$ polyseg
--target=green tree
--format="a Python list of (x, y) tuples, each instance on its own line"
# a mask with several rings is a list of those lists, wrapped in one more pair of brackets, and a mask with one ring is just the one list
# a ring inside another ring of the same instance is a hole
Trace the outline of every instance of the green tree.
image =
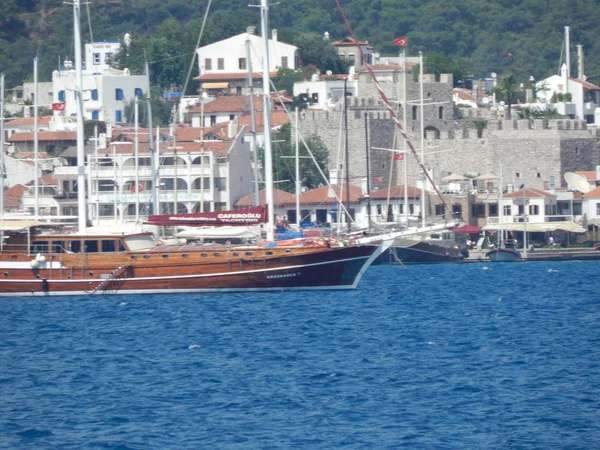
[(313, 33), (304, 33), (298, 35), (294, 41), (294, 45), (300, 47), (300, 57), (304, 66), (313, 65), (318, 68), (321, 73), (325, 73), (330, 70), (333, 74), (340, 74), (347, 73), (349, 67), (348, 62), (339, 55), (336, 48), (332, 45), (330, 41), (326, 40), (320, 35)]
[[(274, 180), (279, 182), (275, 187), (290, 192), (295, 192), (295, 145), (292, 141), (291, 130), (291, 125), (288, 121), (281, 128), (279, 132), (275, 135), (273, 140), (277, 141), (273, 149), (273, 162)], [(301, 185), (310, 189), (315, 188), (325, 183), (308, 152), (301, 141), (299, 147)], [(306, 143), (313, 155), (316, 162), (324, 173), (328, 174), (327, 164), (329, 152), (320, 137), (315, 135), (312, 135), (305, 139)], [(264, 154), (262, 157), (264, 162)]]
[(508, 119), (511, 119), (511, 114), (512, 106), (516, 101), (519, 91), (519, 84), (514, 76), (510, 73), (503, 75), (495, 89), (498, 100), (506, 102), (508, 109), (508, 113), (507, 115)]

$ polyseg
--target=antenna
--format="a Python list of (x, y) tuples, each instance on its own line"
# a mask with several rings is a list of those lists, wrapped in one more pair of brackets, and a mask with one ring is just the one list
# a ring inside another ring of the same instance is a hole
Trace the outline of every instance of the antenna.
[(566, 172), (564, 175), (565, 182), (566, 180), (570, 189), (578, 191), (584, 193), (591, 191), (592, 189), (588, 181), (584, 176), (577, 174), (573, 172)]

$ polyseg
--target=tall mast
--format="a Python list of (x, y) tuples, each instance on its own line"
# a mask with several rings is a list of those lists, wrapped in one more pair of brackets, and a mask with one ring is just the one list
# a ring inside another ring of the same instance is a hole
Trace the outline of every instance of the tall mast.
[(75, 57), (76, 78), (74, 87), (76, 100), (77, 114), (77, 174), (78, 196), (78, 225), (79, 233), (85, 233), (87, 222), (85, 176), (84, 132), (83, 108), (82, 91), (82, 59), (81, 46), (80, 23), (80, 0), (74, 0), (73, 5), (74, 29), (74, 39), (75, 43), (74, 47)]
[(251, 130), (250, 151), (253, 156), (254, 168), (254, 206), (258, 206), (260, 204), (259, 191), (259, 181), (258, 176), (259, 172), (258, 167), (259, 164), (258, 159), (258, 153), (256, 139), (256, 122), (254, 104), (254, 90), (252, 72), (251, 50), (250, 45), (251, 43), (249, 37), (246, 40), (246, 49), (248, 65), (248, 80), (250, 100), (249, 104), (251, 117)]
[(38, 59), (36, 55), (34, 59), (34, 131), (34, 199), (35, 203), (34, 208), (34, 213), (37, 219), (39, 215), (39, 178), (38, 174), (39, 164), (39, 156), (38, 115)]
[(4, 219), (4, 194), (5, 178), (4, 155), (5, 138), (4, 129), (4, 73), (0, 73), (0, 218)]
[[(421, 51), (419, 52), (420, 56), (420, 72), (419, 76), (420, 80), (420, 128), (421, 150), (421, 161), (424, 166), (425, 162), (424, 155), (424, 120), (423, 77), (423, 55)], [(426, 169), (423, 166), (422, 186), (421, 193), (421, 226), (425, 226), (426, 221), (425, 216), (425, 185), (427, 180), (425, 172)]]
[(274, 209), (273, 186), (272, 144), (271, 143), (271, 116), (270, 93), (270, 81), (269, 74), (270, 62), (269, 58), (268, 19), (268, 0), (261, 0), (261, 28), (264, 46), (263, 69), (263, 99), (264, 131), (265, 175), (265, 188), (268, 217), (266, 233), (267, 240), (274, 240)]
[(351, 230), (350, 203), (349, 169), (349, 159), (348, 136), (348, 121), (347, 112), (348, 108), (347, 101), (347, 76), (344, 80), (344, 112), (345, 148), (345, 161), (344, 166), (345, 170), (346, 190), (346, 208), (347, 224), (348, 232), (352, 231)]

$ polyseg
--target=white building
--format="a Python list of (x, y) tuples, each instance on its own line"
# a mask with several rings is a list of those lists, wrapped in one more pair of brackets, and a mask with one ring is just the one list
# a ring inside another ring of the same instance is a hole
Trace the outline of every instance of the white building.
[[(83, 92), (84, 114), (85, 119), (103, 121), (109, 124), (113, 124), (133, 121), (125, 116), (125, 106), (132, 102), (136, 95), (141, 99), (149, 92), (149, 78), (147, 74), (131, 74), (128, 69), (120, 70), (111, 68), (107, 63), (107, 59), (119, 51), (121, 47), (119, 41), (85, 44), (85, 62), (82, 75), (83, 81)], [(74, 64), (70, 61), (64, 61), (62, 69), (53, 71), (53, 104), (64, 104), (64, 111), (54, 111), (55, 117), (62, 116), (67, 117), (76, 116), (76, 108), (75, 93), (72, 87), (76, 85), (76, 72)]]
[[(248, 27), (247, 32), (232, 37), (197, 49), (199, 69), (199, 76), (194, 79), (201, 82), (201, 89), (209, 92), (220, 91), (238, 94), (246, 94), (248, 90), (247, 78), (249, 69), (246, 42), (249, 41), (251, 58), (250, 62), (253, 74), (253, 83), (256, 93), (262, 92), (262, 78), (264, 54), (264, 46), (262, 37), (255, 35), (255, 27)], [(288, 68), (294, 70), (299, 67), (298, 47), (278, 41), (277, 30), (272, 30), (272, 37), (269, 41), (269, 64), (268, 71), (273, 78), (279, 68)]]
[(309, 109), (330, 109), (338, 105), (343, 104), (344, 82), (344, 78), (349, 78), (346, 82), (346, 91), (356, 98), (359, 93), (359, 84), (358, 80), (353, 74), (353, 69), (350, 76), (325, 76), (313, 75), (310, 81), (303, 81), (294, 83), (294, 89), (293, 96), (303, 96), (307, 104)]
[[(561, 70), (561, 75), (555, 75), (536, 83), (537, 89), (537, 99), (541, 102), (555, 107), (559, 113), (570, 117), (576, 119), (586, 120), (587, 124), (593, 124), (600, 125), (600, 87), (580, 79), (567, 77), (566, 67), (564, 64)], [(571, 99), (567, 102), (564, 96), (570, 94)]]

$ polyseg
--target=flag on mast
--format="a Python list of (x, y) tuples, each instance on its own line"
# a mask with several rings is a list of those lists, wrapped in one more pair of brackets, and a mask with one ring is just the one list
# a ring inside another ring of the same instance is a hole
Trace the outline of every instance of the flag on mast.
[(398, 37), (394, 39), (394, 44), (398, 46), (405, 47), (406, 47), (408, 42), (406, 37)]

